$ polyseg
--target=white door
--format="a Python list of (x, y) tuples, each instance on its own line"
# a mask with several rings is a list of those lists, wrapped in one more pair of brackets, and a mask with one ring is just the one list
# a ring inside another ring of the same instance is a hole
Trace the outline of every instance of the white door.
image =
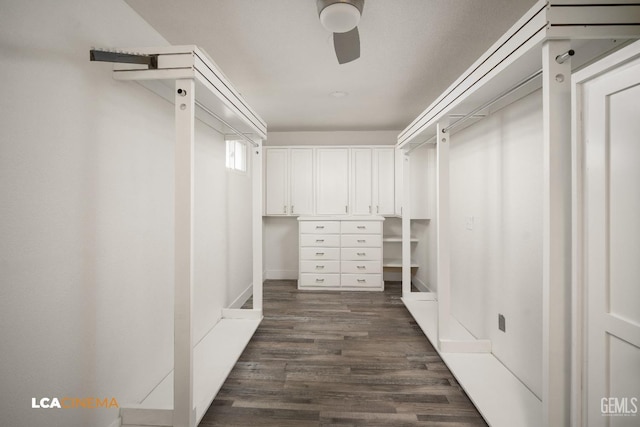
[(584, 206), (584, 264), (583, 271), (587, 305), (586, 310), (586, 413), (588, 426), (634, 427), (640, 425), (640, 313), (640, 60), (636, 59), (634, 63), (623, 65), (584, 84), (583, 117), (585, 167), (583, 184)]
[(373, 174), (374, 178), (373, 185), (373, 196), (374, 213), (382, 215), (393, 215), (395, 208), (395, 201), (394, 197), (395, 191), (395, 152), (394, 148), (373, 149)]
[(265, 153), (265, 215), (285, 215), (289, 212), (288, 193), (288, 184), (287, 180), (288, 174), (288, 149), (272, 149), (266, 148)]
[(350, 213), (354, 215), (364, 215), (372, 213), (372, 150), (367, 148), (351, 149), (351, 209)]
[(319, 215), (333, 215), (348, 214), (349, 192), (349, 150), (346, 148), (319, 148), (316, 152), (317, 177), (316, 182), (316, 213)]
[(298, 149), (290, 149), (289, 166), (290, 164), (290, 174), (289, 178), (290, 186), (290, 204), (289, 213), (297, 215), (308, 215), (313, 214), (313, 149), (309, 148), (302, 148)]

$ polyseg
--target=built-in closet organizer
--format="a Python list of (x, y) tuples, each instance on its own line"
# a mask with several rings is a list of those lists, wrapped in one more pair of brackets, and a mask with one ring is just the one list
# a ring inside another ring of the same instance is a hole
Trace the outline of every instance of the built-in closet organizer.
[(384, 290), (384, 283), (382, 277), (382, 234), (384, 218), (379, 216), (347, 217), (333, 217), (308, 216), (299, 218), (299, 272), (298, 289), (327, 290)]

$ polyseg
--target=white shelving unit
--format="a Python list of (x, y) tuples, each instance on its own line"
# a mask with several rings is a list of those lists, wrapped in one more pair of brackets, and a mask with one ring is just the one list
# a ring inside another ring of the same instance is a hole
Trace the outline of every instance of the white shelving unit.
[[(266, 124), (249, 106), (206, 53), (195, 46), (170, 46), (156, 48), (134, 49), (135, 52), (92, 50), (92, 60), (115, 62), (113, 75), (116, 80), (137, 81), (175, 105), (176, 142), (175, 147), (175, 256), (174, 321), (174, 367), (149, 393), (140, 403), (121, 403), (122, 426), (194, 427), (198, 424), (262, 319), (262, 140), (266, 138)], [(224, 134), (232, 134), (243, 139), (251, 145), (252, 159), (253, 309), (223, 309), (221, 319), (198, 343), (194, 343), (194, 273), (193, 269), (194, 243), (194, 127), (196, 118)]]
[[(477, 406), (492, 425), (553, 426), (571, 426), (570, 411), (570, 342), (565, 333), (570, 312), (570, 282), (565, 279), (570, 276), (571, 254), (570, 186), (571, 182), (571, 72), (621, 46), (621, 41), (640, 38), (640, 4), (631, 1), (609, 2), (569, 0), (540, 0), (531, 9), (407, 127), (399, 134), (397, 147), (407, 155), (423, 144), (436, 144), (437, 180), (436, 226), (437, 232), (437, 302), (416, 302), (410, 296), (410, 265), (409, 218), (403, 218), (403, 294), (405, 303)], [(449, 147), (455, 132), (541, 88), (543, 101), (543, 169), (542, 296), (542, 399), (539, 405), (517, 384), (518, 380), (505, 369), (490, 352), (490, 343), (458, 332), (458, 323), (451, 314), (450, 269)], [(500, 421), (488, 414), (496, 410), (495, 403), (510, 418)], [(404, 209), (411, 203), (409, 191), (404, 191)], [(496, 378), (481, 377), (484, 369)], [(426, 309), (430, 319), (424, 319)]]

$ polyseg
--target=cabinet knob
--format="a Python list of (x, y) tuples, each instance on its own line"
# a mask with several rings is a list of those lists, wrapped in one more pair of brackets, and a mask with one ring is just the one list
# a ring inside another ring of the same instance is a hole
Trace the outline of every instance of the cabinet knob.
[(358, 229), (366, 229), (366, 226), (357, 226)]
[(326, 227), (322, 226), (318, 226), (320, 225), (316, 226), (316, 229), (323, 229)]
[(376, 210), (378, 214), (379, 212), (379, 206), (376, 206)]
[(324, 279), (318, 279), (320, 278), (316, 279), (316, 282), (320, 283), (324, 282)]
[(291, 205), (290, 213), (292, 213), (293, 215), (294, 211), (294, 205)]
[(316, 256), (322, 256), (326, 253), (323, 252), (316, 252)]
[(364, 256), (367, 254), (364, 252), (358, 252), (357, 255), (360, 256)]
[(283, 208), (283, 213), (285, 213), (286, 215), (287, 211), (287, 207), (285, 204)]
[(366, 240), (362, 239), (357, 240), (358, 243), (366, 243)]
[(316, 242), (319, 243), (320, 243), (324, 242), (324, 239), (316, 239)]
[(316, 265), (316, 269), (324, 269), (325, 266), (323, 265)]
[(346, 204), (345, 209), (345, 213), (348, 213), (348, 207)]
[(357, 266), (358, 269), (366, 269), (366, 267), (364, 266)]
[(366, 281), (366, 279), (357, 279), (358, 283), (365, 283)]

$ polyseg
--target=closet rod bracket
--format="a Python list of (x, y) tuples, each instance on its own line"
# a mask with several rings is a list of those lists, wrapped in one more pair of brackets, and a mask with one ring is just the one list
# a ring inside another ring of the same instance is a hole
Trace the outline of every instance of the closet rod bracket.
[(125, 63), (147, 65), (148, 69), (158, 69), (158, 54), (145, 54), (112, 50), (98, 49), (92, 48), (90, 51), (90, 61), (121, 63)]

